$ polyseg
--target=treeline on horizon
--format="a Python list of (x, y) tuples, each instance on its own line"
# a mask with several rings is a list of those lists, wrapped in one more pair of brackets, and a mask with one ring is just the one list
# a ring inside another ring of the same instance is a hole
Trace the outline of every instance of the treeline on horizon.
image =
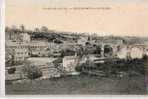
[(97, 36), (97, 33), (92, 33), (90, 36), (90, 33), (86, 33), (74, 32), (64, 32), (60, 31), (52, 30), (45, 26), (41, 26), (40, 28), (36, 27), (38, 28), (34, 28), (34, 30), (30, 30), (26, 29), (24, 25), (23, 24), (18, 27), (14, 25), (10, 26), (12, 27), (6, 26), (5, 28), (5, 32), (10, 33), (12, 32), (17, 33), (22, 33), (22, 32), (30, 34), (32, 39), (48, 39), (46, 40), (51, 41), (55, 39), (60, 39), (69, 40), (69, 36), (73, 37), (72, 38), (72, 40), (77, 40), (81, 38), (80, 36), (87, 37), (91, 36), (94, 39), (98, 39), (105, 40), (109, 39), (118, 40), (124, 40), (126, 44), (127, 43), (130, 44), (135, 43), (139, 43), (148, 42), (148, 37), (144, 37), (128, 36), (123, 36), (125, 37), (119, 36), (110, 35), (104, 36)]

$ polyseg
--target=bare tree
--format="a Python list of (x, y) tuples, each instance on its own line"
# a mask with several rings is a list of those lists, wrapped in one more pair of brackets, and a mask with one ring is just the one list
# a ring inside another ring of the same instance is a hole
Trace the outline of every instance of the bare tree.
[(34, 31), (36, 32), (40, 32), (40, 29), (39, 28), (35, 28)]
[(10, 27), (6, 26), (5, 29), (6, 32), (9, 32), (11, 30)]
[(20, 30), (24, 32), (25, 31), (25, 27), (22, 23), (20, 26)]

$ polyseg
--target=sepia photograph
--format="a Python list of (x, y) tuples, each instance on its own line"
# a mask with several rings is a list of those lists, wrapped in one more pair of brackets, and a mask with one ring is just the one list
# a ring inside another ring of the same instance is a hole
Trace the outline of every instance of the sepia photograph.
[(5, 0), (5, 73), (5, 91), (6, 95), (148, 95), (148, 0), (70, 0)]

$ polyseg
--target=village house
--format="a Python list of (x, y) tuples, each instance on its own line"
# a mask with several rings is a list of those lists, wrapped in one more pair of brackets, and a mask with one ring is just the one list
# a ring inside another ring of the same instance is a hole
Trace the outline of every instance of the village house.
[(116, 53), (117, 57), (121, 59), (128, 59), (126, 58), (135, 59), (139, 59), (143, 58), (144, 55), (147, 55), (147, 52), (145, 46), (141, 45), (122, 45), (122, 47), (121, 45), (119, 49), (118, 47), (118, 51)]
[(29, 34), (27, 33), (22, 33), (21, 32), (20, 37), (21, 42), (30, 42), (31, 40), (31, 38)]
[(124, 46), (119, 46), (117, 52), (116, 53), (116, 57), (120, 59), (127, 59), (127, 55), (129, 52), (128, 48), (126, 47), (128, 46), (122, 45)]
[(11, 52), (13, 56), (15, 62), (16, 61), (23, 61), (27, 58), (33, 56), (31, 55), (38, 56), (48, 56), (48, 51), (49, 53), (48, 48), (48, 42), (42, 41), (44, 42), (39, 41), (23, 42), (16, 42), (8, 41), (10, 42), (6, 42), (6, 48), (10, 49)]
[(130, 57), (133, 59), (138, 58), (139, 59), (143, 58), (144, 52), (143, 48), (136, 47), (132, 47), (130, 51)]
[(80, 60), (78, 56), (65, 56), (63, 59), (63, 67), (65, 71), (69, 74), (76, 75), (74, 74), (78, 74), (78, 71), (77, 73), (75, 69), (76, 67), (77, 66), (78, 66)]
[(8, 32), (6, 31), (5, 35), (5, 39), (8, 40), (15, 41), (19, 41), (20, 39), (20, 35), (19, 34), (21, 33), (17, 32), (13, 32), (15, 31)]
[(41, 41), (37, 40), (36, 41), (34, 40), (29, 43), (29, 48), (31, 56), (35, 56), (38, 57), (36, 56), (42, 57), (40, 56), (45, 57), (47, 57), (49, 52), (49, 45), (47, 41), (45, 41), (41, 40), (43, 41), (39, 40)]
[(88, 40), (86, 37), (80, 37), (82, 38), (78, 39), (77, 44), (84, 46), (85, 46), (85, 45)]
[(11, 42), (6, 42), (6, 49), (10, 49), (9, 52), (9, 54), (10, 52), (12, 56), (14, 61), (23, 61), (27, 58), (29, 57), (29, 47), (28, 43), (22, 42), (13, 42), (9, 41)]
[(33, 55), (36, 56), (48, 56), (48, 51), (49, 53), (48, 48), (49, 48), (48, 41), (43, 41), (43, 40), (38, 41), (32, 40), (31, 42), (31, 38), (29, 34), (27, 33), (19, 32), (21, 33), (16, 32), (12, 32), (10, 33), (6, 33), (7, 42), (6, 43), (6, 49), (10, 49), (9, 52), (10, 50), (9, 54), (10, 52), (12, 57), (13, 57), (13, 61), (19, 61), (17, 62), (23, 61), (27, 58)]
[(8, 40), (12, 41), (13, 42), (30, 42), (30, 36), (27, 32), (17, 31), (6, 31), (5, 35), (5, 39)]
[(54, 52), (59, 52), (63, 49), (61, 49), (63, 46), (63, 44), (57, 44), (53, 42), (48, 42), (48, 44), (49, 50), (51, 54), (54, 54)]

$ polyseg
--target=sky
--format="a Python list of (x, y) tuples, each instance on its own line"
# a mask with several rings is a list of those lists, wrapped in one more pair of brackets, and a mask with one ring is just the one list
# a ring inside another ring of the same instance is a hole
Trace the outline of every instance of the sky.
[[(141, 36), (143, 37), (148, 36), (148, 4), (147, 0), (6, 0), (5, 18), (6, 26), (10, 26), (14, 25), (19, 26), (20, 24), (24, 24), (27, 29), (32, 29), (32, 30), (37, 27), (46, 26), (50, 29), (58, 31), (75, 32), (98, 33), (98, 35), (105, 35), (126, 36)], [(83, 8), (90, 7), (99, 8), (97, 9), (90, 9), (80, 10), (68, 9), (64, 10), (58, 9), (57, 10), (51, 9), (43, 9), (46, 8), (73, 8), (72, 7)], [(102, 9), (100, 8), (105, 8), (107, 7), (111, 9)]]

